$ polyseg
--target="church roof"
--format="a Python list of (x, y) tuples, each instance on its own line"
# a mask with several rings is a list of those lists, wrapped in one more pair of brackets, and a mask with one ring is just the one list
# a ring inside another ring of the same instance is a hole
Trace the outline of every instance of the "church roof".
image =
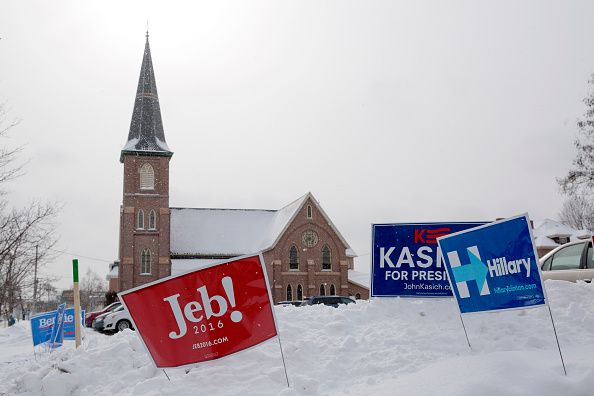
[(170, 156), (173, 154), (168, 147), (165, 139), (156, 84), (149, 43), (148, 32), (147, 32), (144, 52), (138, 84), (134, 107), (127, 141), (122, 150), (122, 155), (127, 154), (144, 154)]
[(348, 279), (349, 281), (365, 288), (370, 289), (371, 283), (370, 273), (355, 270), (349, 269), (348, 272)]
[[(225, 258), (268, 250), (274, 247), (288, 226), (309, 198), (316, 202), (312, 195), (308, 193), (279, 210), (247, 209), (173, 208), (171, 208), (171, 253), (174, 258), (189, 257), (218, 257)], [(346, 247), (349, 256), (355, 256), (355, 254), (318, 204), (319, 209)]]

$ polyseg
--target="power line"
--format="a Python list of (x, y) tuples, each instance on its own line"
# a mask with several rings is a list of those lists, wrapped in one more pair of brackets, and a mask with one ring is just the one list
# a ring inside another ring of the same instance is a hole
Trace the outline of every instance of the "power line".
[(73, 257), (82, 258), (108, 263), (113, 263), (113, 260), (106, 260), (104, 259), (91, 257), (70, 252), (63, 250), (59, 250), (51, 248), (49, 249), (51, 250), (60, 253), (69, 255)]

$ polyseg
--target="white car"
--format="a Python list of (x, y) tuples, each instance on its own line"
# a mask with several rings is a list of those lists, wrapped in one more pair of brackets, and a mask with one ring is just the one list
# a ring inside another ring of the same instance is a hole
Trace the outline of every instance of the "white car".
[(132, 321), (130, 315), (123, 305), (122, 305), (104, 318), (104, 323), (103, 332), (115, 332), (122, 331), (125, 329), (129, 329), (134, 330), (132, 325)]
[(551, 279), (573, 281), (582, 280), (591, 281), (594, 277), (594, 267), (592, 242), (588, 240), (580, 240), (582, 241), (571, 242), (558, 247), (548, 253), (540, 259), (542, 274), (542, 279)]

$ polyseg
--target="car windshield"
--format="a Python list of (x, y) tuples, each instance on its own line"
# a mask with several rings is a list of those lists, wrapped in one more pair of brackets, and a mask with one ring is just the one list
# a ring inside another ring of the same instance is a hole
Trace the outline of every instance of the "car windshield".
[(554, 254), (551, 267), (551, 270), (557, 270), (578, 269), (580, 266), (581, 256), (585, 245), (583, 242), (579, 244), (571, 245), (563, 248)]
[(116, 302), (109, 305), (104, 308), (103, 307), (103, 312), (108, 312), (116, 308), (122, 304), (118, 302)]

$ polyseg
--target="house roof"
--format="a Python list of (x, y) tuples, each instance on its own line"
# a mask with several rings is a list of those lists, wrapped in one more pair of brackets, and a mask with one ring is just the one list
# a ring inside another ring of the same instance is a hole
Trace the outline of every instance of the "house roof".
[(179, 256), (230, 257), (272, 249), (278, 242), (289, 225), (309, 198), (315, 203), (327, 222), (336, 233), (345, 246), (347, 255), (354, 258), (355, 254), (320, 206), (310, 192), (278, 210), (246, 209), (177, 208), (171, 208), (171, 255)]
[(117, 262), (115, 262), (110, 264), (110, 270), (106, 277), (106, 281), (107, 280), (118, 278), (119, 275), (118, 271), (119, 263)]
[(566, 225), (551, 219), (544, 219), (543, 221), (537, 222), (533, 232), (534, 237), (537, 248), (554, 248), (561, 245), (555, 241), (554, 238), (567, 238), (571, 241), (574, 241), (591, 238), (592, 232), (585, 230), (576, 230)]
[(541, 236), (545, 236), (549, 238), (562, 237), (569, 237), (577, 231), (570, 227), (559, 222), (555, 221), (551, 219), (545, 219), (536, 227), (534, 231), (535, 235)]
[(535, 244), (537, 248), (554, 248), (558, 246), (559, 246), (559, 244), (553, 240), (543, 235), (539, 235), (541, 236), (535, 236)]

